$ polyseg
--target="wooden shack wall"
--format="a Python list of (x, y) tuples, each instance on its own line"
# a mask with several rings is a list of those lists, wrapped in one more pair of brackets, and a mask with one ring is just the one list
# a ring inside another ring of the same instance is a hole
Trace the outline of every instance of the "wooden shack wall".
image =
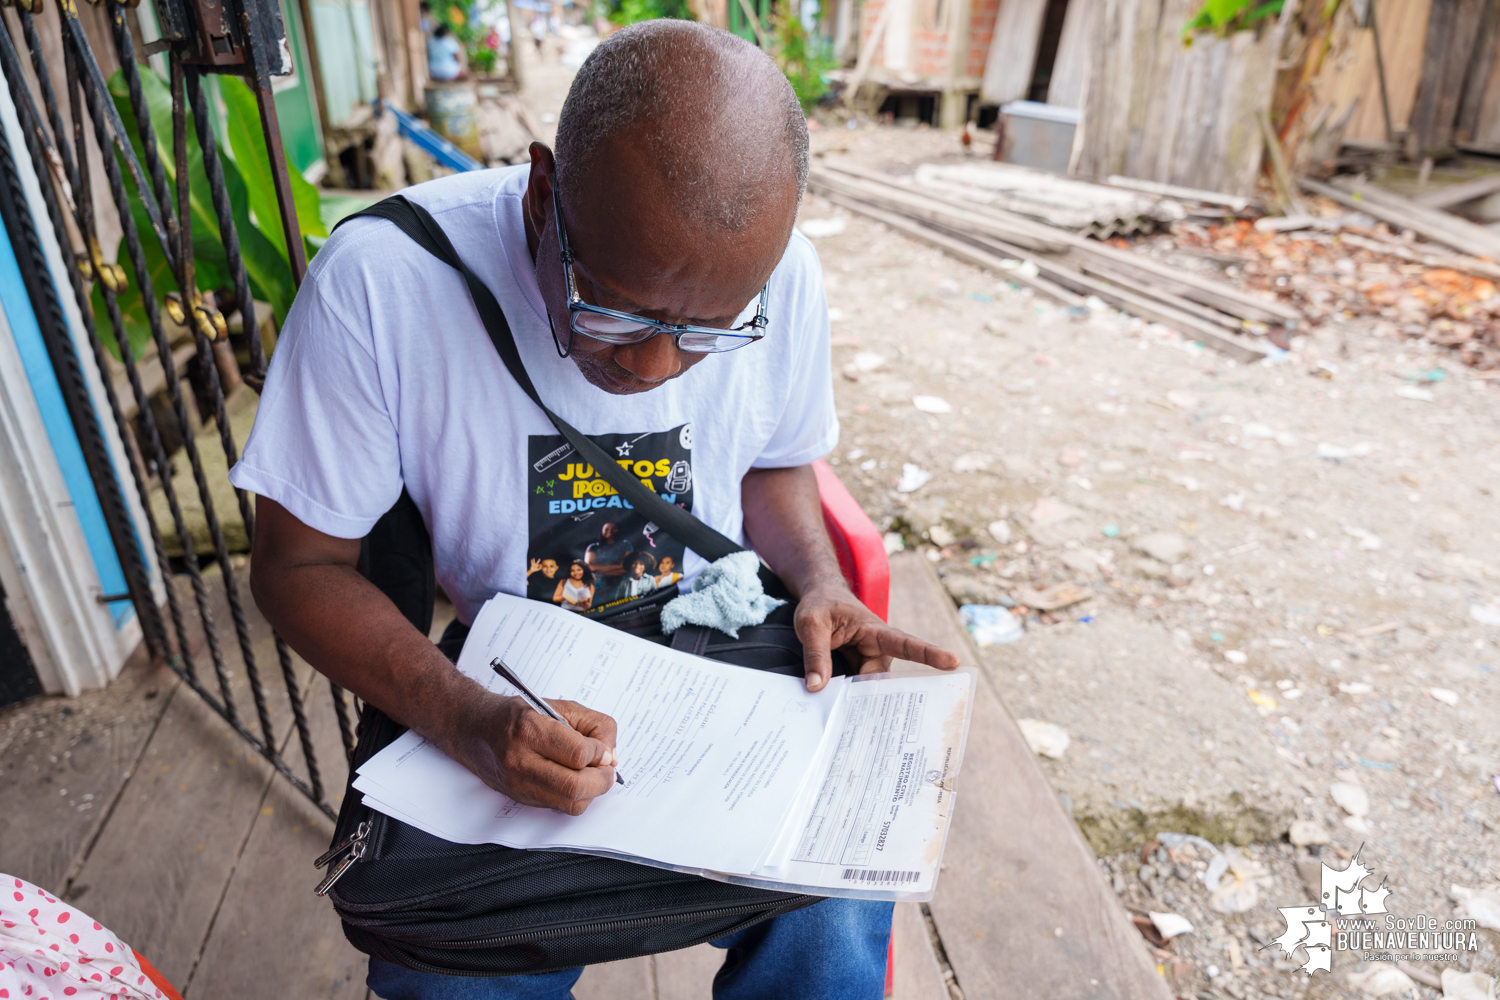
[[(1375, 0), (1393, 129), (1400, 133), (1408, 128), (1422, 71), (1428, 23), (1432, 0)], [(1350, 53), (1330, 67), (1338, 72), (1332, 100), (1341, 111), (1354, 99), (1359, 99), (1343, 133), (1343, 141), (1354, 143), (1384, 143), (1387, 139), (1381, 102), (1373, 32), (1368, 29), (1359, 29), (1354, 35)]]
[(1256, 116), (1269, 110), (1275, 65), (1276, 34), (1272, 23), (1223, 38), (1201, 33), (1185, 48), (1180, 31), (1201, 4), (1198, 0), (1099, 0), (1091, 70), (1084, 101), (1083, 130), (1077, 173), (1100, 178), (1115, 174), (1248, 196), (1254, 193), (1264, 151)]

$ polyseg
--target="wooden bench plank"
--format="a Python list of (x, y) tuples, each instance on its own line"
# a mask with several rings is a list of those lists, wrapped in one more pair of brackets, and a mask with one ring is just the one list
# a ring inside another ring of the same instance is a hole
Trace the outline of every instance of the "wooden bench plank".
[[(255, 982), (257, 995), (335, 1000), (364, 1000), (368, 958), (348, 944), (331, 903), (312, 892), (320, 874), (311, 861), (328, 848), (333, 824), (300, 793), (279, 777), (272, 782), (251, 829), (187, 990), (193, 1000), (237, 1000), (244, 995), (244, 983)], [(327, 682), (298, 658), (315, 748), (334, 807), (341, 801), (347, 769), (332, 707), (327, 705)], [(301, 755), (295, 735), (289, 732), (281, 752), (296, 765)]]
[(26, 804), (24, 808), (0, 809), (0, 871), (28, 880), (55, 893), (63, 893), (70, 873), (98, 832), (179, 683), (174, 674), (150, 664), (143, 646), (130, 658), (115, 681), (103, 690), (87, 692), (77, 698), (45, 697), (11, 707), (0, 713), (0, 801)]
[(573, 990), (574, 1000), (657, 1000), (653, 970), (654, 957), (649, 956), (597, 965), (587, 967)]
[(940, 964), (935, 954), (925, 920), (918, 904), (900, 903), (895, 906), (892, 931), (893, 947), (893, 987), (892, 1000), (949, 1000), (949, 995)]
[[(1165, 1000), (1171, 994), (1151, 964), (1143, 942), (1101, 874), (1094, 855), (1065, 811), (981, 666), (965, 760), (957, 786), (958, 802), (945, 854), (944, 875), (930, 907), (945, 950), (968, 1000), (1075, 997), (1127, 1000)], [(979, 663), (979, 656), (935, 574), (922, 556), (909, 552), (892, 558), (891, 624), (958, 653), (965, 663)]]

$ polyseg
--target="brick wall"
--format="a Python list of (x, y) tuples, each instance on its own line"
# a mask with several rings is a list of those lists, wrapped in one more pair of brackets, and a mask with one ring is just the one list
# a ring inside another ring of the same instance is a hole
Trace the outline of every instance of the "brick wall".
[(918, 28), (913, 31), (913, 71), (926, 76), (946, 77), (949, 71), (948, 60), (949, 45), (948, 40), (948, 33), (945, 29), (929, 28)]
[(970, 27), (970, 41), (966, 74), (975, 77), (982, 77), (993, 36), (1001, 0), (972, 0)]

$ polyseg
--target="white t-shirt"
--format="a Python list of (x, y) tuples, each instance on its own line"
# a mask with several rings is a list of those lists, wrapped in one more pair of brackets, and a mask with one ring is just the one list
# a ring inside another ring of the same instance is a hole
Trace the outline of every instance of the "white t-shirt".
[[(437, 578), (466, 623), (495, 592), (526, 595), (529, 560), (557, 560), (555, 580), (568, 578), (571, 561), (585, 562), (599, 610), (638, 557), (649, 580), (667, 555), (690, 577), (705, 564), (635, 512), (576, 455), (506, 371), (459, 275), (384, 220), (361, 218), (342, 226), (316, 255), (278, 341), (252, 433), (230, 477), (234, 485), (274, 500), (311, 528), (339, 538), (362, 538), (407, 487), (431, 533)], [(619, 397), (588, 384), (571, 359), (558, 358), (525, 237), (521, 209), (527, 166), (455, 174), (402, 192), (435, 215), (464, 261), (493, 292), (511, 324), (521, 357), (542, 399), (562, 418), (625, 461), (658, 492), (744, 545), (740, 484), (748, 469), (803, 465), (831, 451), (839, 436), (831, 385), (827, 311), (819, 262), (809, 241), (795, 233), (770, 282), (767, 337), (736, 352), (706, 357), (682, 376), (646, 393)], [(533, 597), (551, 600), (556, 585), (533, 572)]]

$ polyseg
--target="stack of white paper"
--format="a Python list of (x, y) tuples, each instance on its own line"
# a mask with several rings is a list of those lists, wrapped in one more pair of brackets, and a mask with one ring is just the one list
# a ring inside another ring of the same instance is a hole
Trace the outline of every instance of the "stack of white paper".
[(499, 595), (482, 608), (457, 666), (494, 692), (515, 693), (488, 665), (498, 656), (543, 698), (568, 699), (613, 716), (618, 725), (619, 772), (628, 784), (615, 786), (578, 817), (518, 804), (490, 787), (417, 734), (409, 732), (361, 767), (355, 784), (371, 807), (451, 842), (590, 852), (731, 880), (827, 895), (913, 899), (931, 898), (947, 831), (969, 715), (971, 678), (967, 673), (836, 678), (819, 694), (808, 694), (801, 679), (735, 667), (672, 650), (539, 602)]

